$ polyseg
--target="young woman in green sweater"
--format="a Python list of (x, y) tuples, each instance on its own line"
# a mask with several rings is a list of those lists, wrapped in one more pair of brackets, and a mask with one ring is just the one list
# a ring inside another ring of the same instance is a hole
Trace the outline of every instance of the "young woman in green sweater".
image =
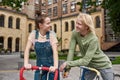
[[(100, 48), (99, 42), (97, 37), (95, 33), (95, 30), (93, 21), (91, 16), (87, 14), (83, 13), (80, 13), (77, 18), (76, 22), (76, 26), (75, 30), (73, 30), (71, 38), (70, 46), (69, 51), (67, 58), (67, 61), (63, 63), (60, 67), (60, 71), (61, 71), (65, 70), (63, 69), (67, 67), (71, 68), (69, 67), (80, 66), (85, 66), (94, 68), (100, 71), (101, 75), (103, 79), (104, 80), (113, 80), (113, 73), (111, 61), (109, 59), (103, 52)], [(73, 61), (73, 57), (75, 49), (75, 47), (78, 43), (79, 49), (80, 47), (80, 52), (82, 56), (82, 58)], [(93, 78), (94, 78), (96, 74), (94, 72), (90, 71), (86, 71), (86, 73), (84, 70), (84, 80), (93, 80)], [(69, 75), (67, 74), (65, 77), (66, 77)]]

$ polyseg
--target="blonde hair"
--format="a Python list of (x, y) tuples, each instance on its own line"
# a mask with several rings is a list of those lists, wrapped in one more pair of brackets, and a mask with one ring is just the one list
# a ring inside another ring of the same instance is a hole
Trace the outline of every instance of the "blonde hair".
[(80, 13), (77, 18), (81, 20), (81, 21), (84, 25), (88, 26), (89, 30), (93, 33), (95, 34), (95, 29), (92, 17), (88, 14), (84, 13)]

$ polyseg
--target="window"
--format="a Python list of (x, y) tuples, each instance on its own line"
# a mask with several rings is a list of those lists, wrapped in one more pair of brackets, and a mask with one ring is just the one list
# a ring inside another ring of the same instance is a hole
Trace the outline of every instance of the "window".
[(62, 11), (64, 15), (65, 14), (67, 13), (67, 4), (63, 4), (63, 5), (62, 9), (63, 7)]
[(96, 25), (95, 23), (96, 28), (100, 28), (100, 17), (98, 16), (95, 17)]
[(19, 42), (20, 44), (20, 39), (18, 38), (16, 38), (15, 50), (17, 52), (19, 52), (19, 44), (20, 46)]
[(103, 0), (96, 0), (96, 5), (99, 6), (101, 4)]
[(58, 25), (54, 24), (54, 32), (57, 33), (57, 26)]
[(0, 15), (0, 27), (4, 27), (4, 15)]
[(75, 22), (73, 21), (71, 21), (71, 32), (75, 27)]
[(65, 31), (68, 31), (68, 22), (65, 22)]
[(72, 1), (71, 4), (71, 8), (70, 6), (71, 12), (75, 12), (76, 8), (76, 6), (75, 1)]
[(4, 37), (0, 37), (0, 49), (4, 48)]
[(53, 0), (48, 0), (48, 5), (49, 5), (53, 3)]
[(46, 9), (41, 9), (42, 14), (43, 13), (46, 13)]
[(10, 16), (8, 19), (8, 28), (12, 28), (13, 24), (13, 18)]
[(88, 0), (86, 0), (85, 3), (84, 9), (85, 8), (90, 8), (91, 7), (91, 3), (90, 5)]
[(30, 22), (29, 27), (29, 34), (32, 30), (32, 24)]
[(54, 7), (53, 8), (53, 16), (57, 16), (57, 6), (56, 6)]
[(12, 37), (9, 37), (8, 40), (7, 48), (11, 50), (10, 51), (12, 50)]
[(57, 3), (57, 0), (53, 0), (53, 3)]
[(16, 20), (16, 29), (20, 29), (20, 19), (18, 17)]
[(48, 16), (51, 17), (52, 13), (52, 9), (50, 7), (48, 10)]

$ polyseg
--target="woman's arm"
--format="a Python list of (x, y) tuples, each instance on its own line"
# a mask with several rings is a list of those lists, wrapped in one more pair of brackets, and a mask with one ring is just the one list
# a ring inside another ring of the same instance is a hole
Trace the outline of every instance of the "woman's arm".
[(28, 67), (29, 61), (29, 55), (30, 49), (32, 45), (32, 42), (29, 40), (28, 40), (24, 54), (24, 66), (27, 67)]
[[(76, 34), (75, 30), (74, 32), (73, 30), (70, 43), (69, 52), (67, 56), (67, 61), (72, 61), (74, 56), (75, 46), (76, 48), (76, 43), (77, 43), (75, 38)], [(70, 69), (69, 65), (67, 68), (66, 65), (67, 67), (66, 62), (64, 62), (60, 67), (60, 71), (63, 71), (65, 67), (67, 70), (68, 73)]]
[(76, 43), (75, 34), (76, 36), (75, 32), (72, 32), (72, 34), (70, 44), (69, 51), (67, 57), (67, 61), (69, 61), (73, 60), (75, 48), (76, 48)]
[(54, 63), (54, 67), (58, 68), (58, 53), (57, 44), (53, 44), (55, 45), (52, 45), (53, 53)]
[(31, 64), (29, 64), (29, 53), (33, 43), (35, 39), (35, 31), (32, 31), (29, 36), (28, 39), (24, 53), (24, 66), (29, 69), (30, 67), (31, 69)]
[(84, 57), (74, 61), (67, 61), (66, 64), (71, 67), (78, 66), (87, 66), (92, 59), (94, 55), (95, 54), (98, 47), (98, 41), (96, 40), (91, 40), (93, 41), (89, 42), (89, 46)]
[(50, 42), (52, 47), (53, 53), (54, 66), (50, 67), (50, 71), (54, 72), (56, 68), (57, 70), (58, 66), (58, 41), (55, 35), (56, 34), (52, 32), (51, 34), (50, 32)]

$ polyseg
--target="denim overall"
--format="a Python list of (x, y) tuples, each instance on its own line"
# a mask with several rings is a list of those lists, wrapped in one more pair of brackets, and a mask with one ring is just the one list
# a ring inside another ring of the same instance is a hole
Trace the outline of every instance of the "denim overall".
[[(52, 48), (50, 44), (49, 37), (49, 32), (46, 33), (46, 37), (47, 41), (45, 42), (41, 42), (37, 41), (39, 34), (39, 33), (36, 29), (36, 33), (35, 37), (36, 41), (34, 47), (36, 54), (36, 59), (37, 57), (36, 64), (38, 66), (42, 66), (40, 65), (48, 67), (53, 66), (54, 62), (53, 61), (53, 53)], [(40, 70), (36, 70), (35, 73), (34, 80), (47, 80), (47, 76), (48, 78), (48, 80), (53, 80), (54, 78), (54, 74), (55, 73), (51, 72), (49, 74), (48, 76), (48, 71), (42, 71), (42, 75), (41, 73), (40, 75), (41, 71)]]

